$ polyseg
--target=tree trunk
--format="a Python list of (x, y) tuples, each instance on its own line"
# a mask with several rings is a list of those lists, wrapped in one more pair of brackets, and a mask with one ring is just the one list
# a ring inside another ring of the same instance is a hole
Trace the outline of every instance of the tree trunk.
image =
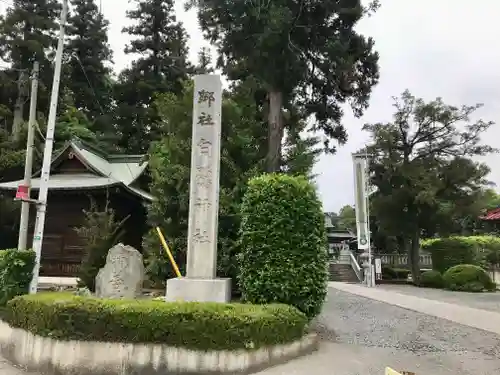
[(23, 121), (23, 113), (24, 105), (21, 98), (18, 95), (18, 97), (15, 104), (12, 131), (12, 137), (14, 141), (18, 141), (20, 138), (21, 129), (21, 125)]
[(18, 141), (20, 138), (21, 130), (21, 126), (23, 121), (24, 107), (25, 98), (24, 97), (24, 72), (21, 71), (19, 75), (17, 85), (18, 93), (14, 109), (12, 131), (12, 137), (14, 141)]
[(420, 259), (419, 254), (420, 256), (420, 239), (419, 230), (415, 229), (413, 232), (409, 249), (408, 259), (410, 264), (413, 283), (419, 286), (420, 280), (420, 265), (419, 263)]
[(267, 165), (268, 172), (279, 172), (281, 165), (281, 147), (283, 131), (282, 107), (283, 101), (282, 92), (272, 90), (268, 92), (269, 100), (268, 129), (268, 142)]

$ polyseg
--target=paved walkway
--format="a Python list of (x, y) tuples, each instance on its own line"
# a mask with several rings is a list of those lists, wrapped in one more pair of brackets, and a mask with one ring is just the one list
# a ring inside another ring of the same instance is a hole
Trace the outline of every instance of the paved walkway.
[[(429, 356), (425, 360), (419, 355), (409, 352), (403, 352), (389, 348), (366, 347), (360, 346), (325, 342), (317, 352), (311, 355), (294, 360), (283, 365), (265, 370), (255, 375), (307, 375), (311, 374), (318, 375), (384, 375), (384, 371), (387, 366), (399, 371), (410, 371), (420, 375), (456, 375), (456, 363), (467, 362), (460, 374), (474, 375), (476, 369), (481, 369), (484, 365), (483, 360), (475, 358), (468, 352), (449, 353), (445, 356), (441, 353)], [(497, 375), (500, 369), (495, 369), (487, 372), (476, 372), (481, 375)]]
[(370, 288), (356, 284), (350, 284), (335, 282), (330, 282), (329, 286), (342, 291), (368, 298), (432, 316), (444, 319), (471, 327), (497, 334), (500, 334), (500, 313), (444, 302), (414, 296), (408, 294), (398, 293), (378, 287)]
[(421, 288), (411, 285), (402, 285), (384, 284), (377, 287), (381, 289), (397, 293), (411, 295), (417, 297), (440, 301), (465, 306), (482, 310), (486, 310), (500, 313), (500, 292), (492, 293), (473, 293), (450, 291), (441, 289)]
[(38, 375), (26, 372), (13, 366), (3, 358), (1, 356), (0, 358), (0, 374), (3, 375)]

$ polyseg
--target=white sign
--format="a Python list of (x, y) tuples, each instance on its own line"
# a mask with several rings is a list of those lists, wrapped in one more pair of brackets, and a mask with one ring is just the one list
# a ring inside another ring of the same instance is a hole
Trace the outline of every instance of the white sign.
[(375, 261), (375, 273), (377, 274), (381, 274), (382, 272), (382, 265), (381, 260), (380, 258), (376, 258)]
[(366, 177), (367, 162), (366, 158), (354, 155), (353, 158), (355, 181), (355, 205), (356, 219), (357, 235), (358, 249), (363, 249), (361, 250), (369, 249), (370, 245), (370, 239), (368, 217), (368, 210), (367, 206), (368, 202), (367, 195), (367, 175)]

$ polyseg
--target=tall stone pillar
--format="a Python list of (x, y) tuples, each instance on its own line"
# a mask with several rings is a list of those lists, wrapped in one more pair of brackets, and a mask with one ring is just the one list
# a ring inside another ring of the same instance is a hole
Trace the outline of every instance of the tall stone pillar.
[(219, 75), (206, 74), (195, 76), (194, 81), (194, 91), (192, 145), (188, 234), (187, 263), (187, 272), (186, 277), (167, 280), (166, 300), (202, 301), (227, 302), (230, 298), (231, 285), (229, 279), (216, 279), (217, 259), (217, 244), (220, 166), (221, 118), (222, 84)]

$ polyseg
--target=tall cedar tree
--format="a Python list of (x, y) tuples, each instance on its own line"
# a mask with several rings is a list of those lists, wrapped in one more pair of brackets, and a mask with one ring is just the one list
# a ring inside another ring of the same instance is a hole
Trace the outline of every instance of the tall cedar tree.
[(0, 57), (5, 61), (11, 64), (15, 71), (10, 71), (9, 78), (18, 80), (16, 90), (10, 90), (11, 93), (15, 92), (16, 97), (7, 102), (14, 102), (14, 107), (11, 111), (14, 115), (12, 129), (14, 139), (19, 139), (21, 129), (20, 124), (27, 116), (29, 106), (24, 105), (28, 98), (29, 90), (29, 75), (36, 59), (40, 64), (40, 86), (38, 106), (39, 110), (44, 112), (48, 110), (49, 98), (48, 92), (52, 85), (52, 68), (49, 54), (54, 51), (57, 44), (58, 19), (61, 7), (57, 0), (14, 0), (12, 5), (7, 11), (5, 16), (0, 19)]
[(218, 46), (220, 55), (219, 63), (231, 79), (240, 79), (249, 74), (257, 78), (265, 84), (269, 103), (268, 120), (269, 131), (268, 140), (268, 171), (277, 171), (280, 167), (283, 127), (282, 109), (287, 108), (292, 104), (300, 106), (306, 115), (314, 115), (316, 121), (312, 131), (320, 130), (326, 135), (325, 150), (333, 152), (335, 148), (330, 140), (344, 143), (348, 137), (341, 122), (343, 115), (342, 105), (348, 100), (356, 115), (360, 116), (368, 105), (368, 101), (371, 90), (378, 80), (378, 55), (373, 49), (374, 43), (371, 38), (366, 38), (355, 31), (355, 27), (362, 17), (374, 8), (365, 9), (359, 0), (333, 1), (311, 0), (244, 1), (236, 0), (192, 0), (188, 7), (196, 5), (201, 27), (209, 41)]
[(196, 67), (195, 68), (195, 72), (198, 74), (209, 74), (214, 72), (213, 66), (212, 63), (212, 58), (210, 49), (207, 47), (202, 47), (198, 53), (198, 63)]
[(307, 125), (300, 113), (288, 111), (284, 115), (284, 127), (289, 130), (285, 134), (283, 145), (280, 170), (291, 175), (303, 175), (312, 180), (317, 176), (313, 174), (313, 168), (322, 150), (317, 146), (320, 142), (318, 136), (309, 136), (305, 130)]
[(70, 40), (66, 48), (71, 55), (69, 63), (69, 77), (66, 86), (72, 94), (73, 104), (76, 108), (82, 111), (93, 124), (94, 131), (108, 135), (112, 132), (112, 119), (110, 115), (112, 108), (112, 95), (111, 72), (109, 65), (112, 61), (112, 52), (108, 42), (108, 29), (109, 23), (100, 12), (95, 0), (71, 0), (72, 13), (69, 19), (69, 25), (67, 32)]
[(373, 156), (371, 164), (371, 182), (378, 190), (371, 196), (372, 212), (377, 219), (378, 226), (388, 235), (396, 236), (404, 241), (403, 246), (408, 253), (412, 269), (413, 280), (419, 282), (419, 257), (420, 237), (431, 225), (439, 227), (438, 219), (442, 225), (453, 219), (452, 215), (442, 215), (443, 206), (453, 204), (464, 207), (472, 205), (487, 182), (485, 178), (489, 170), (485, 165), (475, 162), (472, 157), (484, 155), (493, 151), (492, 147), (481, 144), (481, 136), (493, 123), (480, 120), (472, 121), (471, 116), (481, 105), (456, 107), (447, 105), (440, 99), (428, 102), (416, 98), (406, 91), (401, 98), (395, 98), (395, 113), (392, 122), (365, 125), (364, 129), (371, 134), (372, 140), (368, 148), (368, 153)]
[(181, 23), (176, 20), (173, 7), (173, 0), (135, 0), (135, 9), (127, 12), (127, 16), (135, 25), (124, 28), (123, 32), (128, 33), (133, 39), (124, 51), (128, 54), (141, 56), (133, 62), (131, 68), (127, 69), (120, 74), (119, 81), (115, 88), (115, 95), (118, 105), (116, 122), (120, 138), (119, 145), (130, 152), (139, 153), (147, 152), (151, 141), (158, 140), (159, 136), (157, 124), (159, 120), (158, 114), (153, 104), (157, 94), (171, 93), (181, 94), (183, 90), (182, 81), (187, 78), (192, 69), (188, 61), (187, 34)]

